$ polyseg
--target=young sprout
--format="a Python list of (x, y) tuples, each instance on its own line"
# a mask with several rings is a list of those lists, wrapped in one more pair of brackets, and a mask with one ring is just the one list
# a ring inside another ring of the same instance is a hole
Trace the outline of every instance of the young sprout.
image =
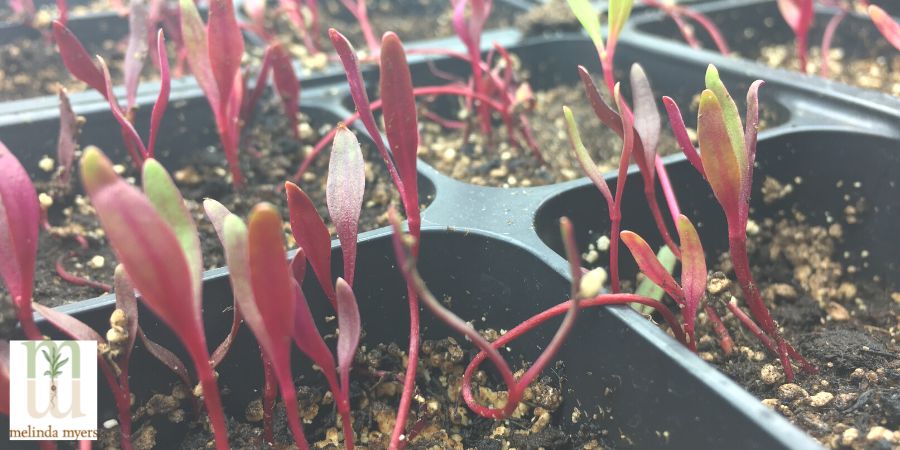
[(793, 32), (795, 36), (795, 41), (796, 51), (801, 71), (805, 73), (808, 71), (807, 65), (808, 55), (808, 35), (813, 23), (815, 14), (814, 7), (814, 0), (777, 0), (778, 8), (782, 16)]
[(124, 81), (126, 92), (127, 111), (133, 112), (136, 105), (136, 98), (140, 77), (149, 48), (148, 38), (150, 25), (148, 3), (141, 1), (130, 1), (128, 14), (129, 32), (123, 66)]
[(685, 21), (685, 17), (689, 18), (701, 26), (712, 39), (720, 53), (727, 56), (731, 53), (724, 37), (718, 27), (704, 14), (686, 6), (667, 1), (651, 0), (643, 0), (644, 4), (663, 12), (673, 20), (687, 43), (694, 48), (701, 48), (701, 44), (696, 38), (693, 27)]
[(630, 231), (622, 231), (621, 238), (629, 249), (642, 272), (657, 285), (661, 287), (682, 309), (683, 326), (689, 348), (696, 353), (697, 345), (695, 334), (695, 325), (696, 315), (706, 291), (707, 277), (707, 272), (704, 252), (696, 229), (686, 216), (680, 215), (676, 223), (681, 244), (681, 259), (682, 263), (681, 278), (681, 286), (677, 283), (659, 261), (649, 245), (638, 235)]
[(610, 0), (607, 12), (607, 40), (605, 44), (602, 35), (599, 14), (589, 0), (568, 0), (569, 7), (593, 41), (600, 57), (604, 79), (609, 93), (613, 93), (615, 82), (613, 70), (615, 52), (619, 36), (630, 15), (633, 5), (633, 0)]
[(872, 21), (881, 34), (897, 49), (900, 50), (900, 24), (892, 18), (882, 9), (875, 5), (869, 5), (867, 10)]
[[(115, 96), (108, 68), (103, 58), (97, 56), (98, 65), (95, 65), (76, 36), (59, 21), (54, 21), (53, 26), (54, 35), (64, 64), (72, 75), (100, 93), (108, 101), (112, 114), (119, 124), (124, 143), (132, 158), (135, 167), (139, 169), (144, 159), (153, 157), (159, 126), (168, 103), (171, 80), (163, 30), (157, 32), (157, 57), (160, 65), (161, 85), (157, 100), (151, 113), (150, 134), (146, 147), (132, 122), (134, 113), (132, 101), (127, 109), (123, 110)], [(126, 59), (126, 65), (135, 63), (130, 59)]]
[(0, 141), (0, 275), (12, 299), (18, 319), (27, 338), (31, 340), (40, 340), (42, 335), (35, 325), (32, 315), (32, 299), (34, 275), (41, 215), (41, 211), (36, 192), (28, 174), (16, 158), (4, 144)]
[(80, 129), (85, 120), (84, 118), (76, 115), (73, 110), (65, 88), (60, 86), (58, 94), (60, 101), (59, 111), (60, 113), (60, 129), (57, 147), (57, 162), (59, 167), (58, 176), (59, 183), (64, 186), (68, 186), (70, 179), (72, 166), (74, 162), (75, 153), (78, 147), (77, 138), (80, 133)]
[(216, 379), (211, 366), (202, 317), (202, 259), (196, 227), (174, 183), (163, 167), (153, 159), (145, 160), (142, 173), (143, 193), (119, 177), (112, 168), (112, 164), (97, 148), (87, 148), (81, 161), (81, 178), (109, 241), (125, 271), (141, 295), (141, 300), (166, 324), (172, 329), (184, 345), (197, 371), (211, 423), (217, 449), (228, 449), (227, 430)]
[(753, 317), (776, 345), (777, 351), (788, 380), (793, 380), (794, 372), (789, 359), (794, 359), (806, 372), (815, 370), (782, 337), (763, 300), (751, 273), (747, 250), (747, 239), (746, 228), (749, 216), (749, 203), (752, 185), (759, 119), (758, 110), (758, 89), (763, 83), (760, 79), (752, 84), (747, 95), (747, 119), (746, 129), (742, 126), (737, 107), (720, 78), (716, 68), (710, 64), (706, 74), (706, 88), (701, 95), (698, 116), (698, 138), (701, 150), (699, 154), (688, 139), (679, 108), (671, 98), (663, 97), (673, 131), (687, 158), (708, 182), (727, 219), (730, 254), (735, 272), (746, 302)]
[(209, 3), (208, 25), (204, 25), (193, 0), (180, 0), (181, 12), (181, 31), (184, 37), (188, 63), (192, 72), (210, 104), (222, 146), (231, 172), (233, 185), (237, 190), (243, 186), (244, 180), (240, 167), (239, 148), (241, 126), (240, 115), (242, 108), (244, 89), (244, 82), (240, 69), (241, 59), (244, 52), (244, 40), (236, 18), (231, 0), (216, 0)]

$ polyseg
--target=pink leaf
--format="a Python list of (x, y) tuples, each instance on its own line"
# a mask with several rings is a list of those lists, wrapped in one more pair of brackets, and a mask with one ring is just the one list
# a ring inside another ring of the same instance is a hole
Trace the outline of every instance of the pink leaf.
[(61, 58), (68, 71), (77, 79), (82, 81), (105, 97), (107, 96), (103, 75), (101, 71), (94, 63), (91, 56), (86, 51), (77, 37), (59, 21), (54, 21), (53, 26), (54, 40), (58, 45)]
[(219, 202), (213, 199), (208, 198), (203, 201), (204, 212), (213, 226), (219, 240), (224, 244), (224, 222), (226, 217), (232, 215), (231, 211)]
[(778, 8), (786, 22), (796, 35), (806, 35), (813, 21), (814, 13), (814, 4), (813, 0), (776, 0)]
[[(40, 222), (40, 208), (35, 190), (26, 171), (15, 157), (4, 144), (0, 141), (0, 274), (17, 308), (20, 319), (24, 316), (31, 317), (31, 301)], [(37, 329), (25, 329), (29, 334)]]
[[(616, 209), (621, 209), (621, 199), (624, 194), (624, 188), (627, 177), (627, 169), (630, 162), (632, 154), (637, 154), (636, 160), (640, 166), (646, 165), (646, 161), (643, 161), (643, 155), (640, 149), (635, 149), (635, 143), (640, 141), (635, 139), (634, 120), (632, 115), (620, 93), (620, 84), (616, 83), (614, 90), (614, 95), (622, 122), (623, 138), (623, 149), (620, 158), (615, 199)], [(642, 171), (645, 171), (642, 166)]]
[(80, 132), (80, 125), (78, 117), (74, 112), (72, 108), (65, 88), (60, 87), (59, 93), (60, 105), (59, 109), (60, 113), (60, 131), (57, 148), (57, 161), (61, 169), (59, 176), (60, 182), (64, 185), (68, 185), (70, 178), (72, 165), (74, 161), (75, 152), (78, 146), (77, 142), (77, 138)]
[(175, 354), (159, 344), (149, 339), (141, 328), (138, 328), (138, 334), (145, 349), (157, 360), (177, 376), (186, 387), (191, 388), (193, 384), (187, 370), (185, 363)]
[(693, 321), (701, 301), (706, 292), (707, 276), (707, 271), (705, 257), (700, 239), (694, 226), (686, 216), (680, 215), (676, 224), (679, 236), (682, 258), (681, 284), (685, 303), (683, 314), (685, 321)]
[[(252, 297), (249, 282), (236, 283), (235, 280), (241, 278), (237, 274), (243, 270), (245, 274), (249, 269), (246, 265), (246, 249), (238, 250), (239, 254), (245, 257), (234, 256), (235, 251), (228, 248), (225, 235), (225, 219), (233, 215), (226, 207), (214, 199), (205, 199), (203, 205), (205, 213), (212, 224), (219, 240), (226, 249), (226, 261), (229, 268), (234, 302), (232, 324), (228, 334), (218, 346), (211, 356), (211, 364), (215, 367), (224, 359), (233, 343), (243, 318), (240, 305), (246, 302), (238, 297)], [(249, 274), (242, 278), (248, 280)]]
[[(597, 88), (588, 72), (583, 66), (578, 66), (579, 77), (580, 76), (590, 103), (596, 115), (601, 122), (621, 137), (623, 137), (622, 120), (619, 114), (603, 101), (600, 92)], [(652, 173), (650, 167), (654, 161), (646, 161), (643, 155), (643, 146), (639, 135), (634, 135), (632, 139), (633, 150), (638, 157), (636, 157), (637, 162), (641, 167), (642, 173)], [(637, 131), (632, 131), (633, 135)]]
[(109, 160), (97, 148), (88, 148), (81, 160), (81, 178), (109, 241), (122, 265), (148, 307), (168, 325), (188, 346), (205, 347), (199, 302), (195, 302), (191, 272), (186, 257), (173, 230), (142, 193), (116, 175)]
[(290, 182), (285, 182), (285, 188), (289, 210), (291, 229), (296, 242), (303, 251), (310, 263), (320, 285), (331, 303), (335, 306), (335, 294), (331, 274), (331, 253), (330, 234), (328, 230), (308, 196), (296, 185)]
[(232, 0), (210, 0), (209, 5), (207, 34), (208, 38), (208, 56), (210, 65), (218, 90), (221, 103), (226, 103), (231, 92), (235, 77), (239, 70), (241, 61), (244, 51), (244, 40), (234, 12)]
[(663, 100), (667, 113), (672, 131), (683, 152), (688, 160), (701, 175), (705, 177), (705, 173), (700, 156), (690, 139), (679, 108), (673, 99), (664, 95)]
[(291, 265), (292, 273), (294, 278), (301, 287), (305, 279), (307, 266), (307, 261), (302, 249), (298, 249), (291, 261)]
[(270, 45), (265, 49), (262, 62), (252, 91), (250, 91), (250, 95), (243, 99), (243, 103), (240, 115), (243, 121), (247, 123), (251, 121), (257, 104), (265, 91), (269, 74), (271, 72), (274, 46)]
[(351, 286), (353, 282), (356, 258), (356, 250), (359, 220), (365, 187), (365, 164), (359, 143), (353, 132), (349, 131), (343, 124), (339, 124), (330, 159), (326, 189), (327, 205), (332, 221), (335, 225), (343, 254), (344, 276)]
[(632, 254), (642, 273), (655, 284), (662, 288), (680, 305), (684, 306), (685, 302), (681, 287), (676, 282), (662, 264), (658, 260), (655, 253), (646, 242), (637, 234), (627, 230), (623, 230), (620, 234), (622, 240), (626, 245)]
[[(380, 88), (385, 129), (397, 169), (404, 188), (404, 203), (407, 208), (418, 208), (417, 178), (416, 167), (418, 145), (418, 133), (417, 114), (410, 73), (404, 49), (400, 40), (392, 31), (383, 36), (381, 48)], [(408, 209), (406, 214), (413, 214)]]
[(649, 171), (648, 175), (653, 178), (654, 166), (653, 162), (655, 161), (661, 128), (661, 120), (650, 83), (642, 67), (638, 64), (633, 64), (631, 68), (630, 77), (633, 101), (634, 127), (640, 138), (643, 150), (643, 158)]
[(361, 324), (357, 301), (349, 284), (341, 278), (338, 278), (336, 284), (337, 312), (339, 333), (337, 347), (337, 355), (342, 387), (345, 397), (349, 395), (349, 373), (359, 342), (361, 330)]
[(142, 0), (129, 0), (129, 32), (127, 49), (124, 58), (123, 69), (127, 100), (127, 106), (129, 110), (135, 107), (137, 89), (140, 81), (140, 76), (148, 50), (148, 41), (147, 37), (149, 28), (148, 8), (146, 2)]
[(287, 117), (291, 126), (292, 131), (295, 137), (299, 137), (299, 126), (297, 117), (299, 106), (301, 86), (291, 62), (291, 56), (280, 44), (276, 44), (273, 49), (272, 56), (272, 71), (275, 88), (283, 103), (284, 113)]
[[(752, 186), (753, 172), (759, 127), (759, 109), (758, 90), (765, 82), (761, 80), (756, 80), (750, 87), (747, 94), (747, 104), (745, 134), (745, 142), (747, 158), (747, 165), (744, 169), (745, 174), (742, 189), (742, 209), (749, 209), (749, 203), (750, 193)], [(748, 212), (743, 212), (742, 217), (748, 217)]]
[(380, 131), (376, 123), (361, 72), (355, 50), (347, 39), (332, 27), (329, 31), (329, 36), (338, 55), (344, 67), (351, 95), (361, 120), (376, 146), (390, 173), (394, 183), (403, 196), (403, 183), (391, 158), (387, 151)]
[(294, 287), (295, 302), (293, 339), (298, 348), (318, 366), (322, 369), (330, 388), (338, 398), (341, 391), (337, 383), (337, 371), (332, 353), (321, 337), (312, 315), (306, 298), (299, 284), (295, 282)]
[(883, 36), (896, 48), (900, 51), (900, 23), (895, 21), (882, 9), (875, 5), (869, 5), (868, 10), (871, 19)]
[[(119, 124), (124, 138), (128, 139), (140, 150), (139, 158), (147, 158), (147, 151), (139, 135), (133, 125), (124, 114), (119, 105), (114, 93), (112, 84), (108, 68), (102, 57), (97, 56), (98, 62), (101, 68), (103, 76), (107, 101), (114, 117)], [(143, 159), (135, 160), (135, 164), (139, 164)]]
[(213, 75), (208, 49), (207, 32), (196, 6), (193, 0), (180, 0), (180, 30), (184, 40), (186, 57), (190, 66), (191, 72), (204, 93), (214, 113), (219, 114), (221, 101), (216, 79)]
[(168, 59), (163, 30), (159, 29), (157, 37), (157, 46), (159, 66), (161, 81), (160, 91), (151, 113), (151, 121), (147, 149), (148, 157), (153, 157), (155, 152), (155, 146), (161, 121), (168, 104), (170, 91), (171, 79)]

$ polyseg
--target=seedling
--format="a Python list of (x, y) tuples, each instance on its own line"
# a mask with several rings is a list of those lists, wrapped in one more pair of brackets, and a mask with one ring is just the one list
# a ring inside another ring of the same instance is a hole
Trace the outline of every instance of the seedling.
[[(800, 70), (804, 73), (808, 71), (807, 65), (808, 57), (808, 34), (814, 20), (814, 0), (777, 0), (778, 8), (782, 16), (793, 32), (795, 36), (795, 47), (800, 66)], [(823, 53), (823, 58), (828, 56)]]
[(728, 45), (722, 33), (709, 17), (704, 14), (689, 7), (669, 1), (647, 0), (643, 0), (644, 4), (661, 11), (670, 17), (676, 25), (686, 42), (693, 48), (701, 48), (701, 44), (696, 38), (693, 27), (684, 18), (692, 20), (702, 27), (712, 39), (720, 53), (727, 56), (730, 52)]
[(619, 36), (630, 15), (633, 5), (633, 0), (610, 0), (607, 13), (607, 40), (605, 44), (601, 32), (601, 26), (598, 13), (589, 0), (568, 0), (569, 6), (593, 42), (599, 54), (604, 79), (609, 93), (613, 93), (615, 82), (613, 69), (615, 52)]
[(45, 360), (49, 366), (48, 370), (45, 370), (43, 375), (51, 378), (50, 395), (50, 404), (55, 406), (58, 394), (57, 378), (63, 374), (63, 368), (69, 361), (68, 357), (62, 358), (62, 354), (58, 351), (56, 347), (51, 347), (49, 353), (47, 349), (43, 349), (42, 352)]
[[(72, 75), (100, 93), (108, 101), (112, 114), (119, 124), (124, 143), (130, 154), (135, 167), (139, 169), (144, 159), (153, 157), (157, 137), (162, 117), (168, 104), (171, 80), (163, 31), (159, 30), (157, 34), (157, 57), (160, 63), (161, 86), (156, 102), (151, 113), (150, 132), (146, 147), (132, 123), (134, 112), (131, 99), (127, 109), (122, 108), (115, 96), (108, 68), (104, 60), (98, 55), (96, 66), (77, 37), (59, 21), (54, 21), (53, 29), (63, 63)], [(133, 66), (137, 64), (134, 59), (126, 59), (126, 66)]]
[(706, 88), (701, 95), (698, 116), (698, 135), (701, 151), (700, 155), (689, 140), (680, 111), (675, 102), (669, 97), (663, 97), (674, 133), (686, 156), (691, 163), (707, 180), (726, 216), (731, 260), (746, 303), (752, 315), (775, 345), (788, 381), (794, 379), (794, 373), (789, 359), (796, 361), (804, 371), (815, 371), (813, 367), (783, 339), (762, 298), (752, 275), (747, 252), (746, 231), (759, 124), (758, 105), (758, 90), (763, 83), (760, 79), (752, 84), (747, 93), (747, 125), (743, 128), (737, 107), (720, 78), (716, 68), (710, 64), (706, 74)]
[(158, 162), (148, 158), (143, 165), (143, 194), (119, 177), (113, 169), (110, 161), (97, 148), (88, 148), (81, 159), (81, 178), (111, 245), (129, 277), (141, 295), (141, 300), (165, 323), (172, 329), (185, 346), (197, 371), (218, 450), (228, 448), (226, 427), (220, 397), (207, 348), (202, 317), (202, 260), (196, 227), (173, 181)]
[(0, 274), (14, 304), (18, 320), (29, 340), (41, 340), (41, 335), (34, 322), (32, 315), (32, 300), (35, 262), (37, 255), (38, 236), (41, 218), (41, 211), (36, 192), (25, 170), (8, 148), (0, 141)]
[(74, 162), (75, 152), (78, 146), (77, 141), (81, 126), (84, 122), (84, 118), (77, 116), (72, 109), (67, 93), (66, 89), (60, 86), (58, 94), (60, 102), (59, 110), (60, 114), (60, 129), (57, 150), (57, 162), (59, 166), (58, 179), (61, 185), (68, 186), (70, 179), (72, 166)]

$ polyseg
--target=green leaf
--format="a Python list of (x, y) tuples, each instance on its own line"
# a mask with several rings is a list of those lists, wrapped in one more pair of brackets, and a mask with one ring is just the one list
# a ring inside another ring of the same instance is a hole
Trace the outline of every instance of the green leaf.
[(611, 43), (617, 41), (618, 37), (629, 17), (633, 6), (633, 0), (610, 0), (607, 13), (608, 27), (608, 39)]
[(42, 349), (42, 352), (44, 356), (46, 361), (50, 364), (52, 364), (52, 360), (46, 349)]
[(66, 365), (66, 364), (69, 360), (68, 356), (61, 361), (60, 360), (56, 366), (57, 368), (61, 368)]
[(142, 177), (143, 187), (145, 194), (162, 219), (171, 227), (176, 236), (184, 254), (190, 270), (196, 301), (200, 301), (201, 278), (203, 269), (200, 242), (196, 226), (184, 203), (183, 199), (175, 184), (163, 166), (153, 158), (144, 161)]
[(583, 27), (598, 49), (603, 49), (604, 45), (601, 30), (601, 26), (598, 12), (592, 5), (589, 0), (567, 0), (569, 7)]
[(612, 205), (613, 201), (612, 195), (605, 180), (597, 167), (596, 163), (592, 159), (588, 151), (582, 142), (576, 121), (570, 108), (564, 105), (563, 109), (567, 125), (569, 139), (582, 170), (598, 189), (604, 197), (609, 205)]
[(43, 375), (48, 376), (52, 376), (50, 371), (48, 370), (44, 372)]
[(714, 94), (717, 99), (722, 111), (725, 126), (731, 145), (733, 151), (741, 169), (742, 180), (747, 174), (748, 161), (746, 153), (744, 134), (744, 130), (738, 110), (737, 106), (719, 76), (718, 71), (714, 65), (709, 65), (706, 74), (705, 82), (707, 88)]

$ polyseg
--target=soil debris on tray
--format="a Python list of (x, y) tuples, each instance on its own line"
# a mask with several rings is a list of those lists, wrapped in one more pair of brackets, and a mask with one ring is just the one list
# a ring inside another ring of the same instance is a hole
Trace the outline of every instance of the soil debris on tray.
[[(301, 113), (300, 127), (301, 143), (293, 136), (279, 100), (273, 95), (266, 95), (259, 106), (254, 121), (243, 131), (241, 161), (247, 184), (241, 192), (235, 193), (228, 168), (212, 123), (185, 125), (185, 130), (168, 130), (177, 133), (198, 133), (208, 137), (209, 147), (204, 150), (179, 148), (178, 138), (160, 141), (158, 153), (190, 153), (192, 159), (182, 168), (168, 168), (177, 184), (198, 227), (205, 268), (224, 267), (223, 250), (201, 206), (205, 198), (217, 199), (237, 215), (245, 218), (256, 203), (264, 201), (276, 204), (287, 224), (287, 207), (279, 188), (289, 179), (320, 136), (334, 125)], [(76, 175), (72, 181), (73, 188), (62, 188), (54, 181), (35, 182), (35, 186), (42, 199), (48, 202), (50, 230), (40, 233), (34, 295), (36, 301), (49, 307), (101, 295), (105, 290), (95, 286), (77, 286), (62, 279), (56, 273), (55, 264), (58, 259), (68, 272), (95, 282), (111, 284), (116, 260), (87, 197), (81, 194)], [(363, 151), (366, 158), (366, 190), (360, 222), (360, 232), (376, 228), (387, 224), (386, 212), (390, 203), (399, 201), (391, 180), (379, 156), (362, 140)], [(334, 232), (326, 207), (325, 196), (326, 177), (329, 158), (327, 152), (314, 162), (299, 184), (314, 202), (329, 228)], [(121, 173), (134, 183), (138, 177), (128, 160), (115, 161)], [(295, 245), (289, 229), (286, 225), (285, 234), (289, 248)], [(75, 236), (84, 236), (88, 246), (82, 250)], [(43, 170), (35, 167), (27, 170), (38, 173)], [(82, 148), (91, 142), (80, 142)]]
[[(528, 116), (536, 141), (546, 164), (542, 165), (530, 150), (510, 145), (506, 126), (495, 126), (493, 139), (489, 143), (474, 124), (467, 142), (463, 142), (464, 136), (461, 130), (448, 130), (433, 121), (423, 121), (419, 156), (439, 171), (453, 178), (477, 185), (508, 187), (538, 186), (577, 179), (584, 176), (573, 153), (567, 132), (562, 107), (569, 105), (578, 124), (582, 139), (603, 174), (617, 169), (622, 148), (622, 139), (598, 120), (593, 110), (587, 101), (581, 84), (572, 84), (535, 92), (535, 110)], [(679, 151), (676, 142), (664, 123), (658, 151), (663, 155)]]
[[(565, 391), (565, 365), (560, 363), (546, 376), (535, 381), (524, 394), (523, 401), (508, 420), (484, 419), (471, 412), (461, 398), (461, 376), (475, 352), (452, 337), (439, 340), (426, 340), (422, 343), (416, 393), (409, 418), (409, 449), (554, 449), (590, 449), (613, 448), (609, 430), (602, 429), (602, 420), (583, 414), (561, 417), (562, 396)], [(394, 343), (360, 347), (355, 359), (350, 392), (356, 448), (376, 450), (387, 449), (402, 388), (406, 352)], [(311, 449), (343, 449), (343, 434), (332, 396), (320, 374), (301, 377), (297, 390), (300, 413)], [(263, 441), (261, 399), (250, 401), (241, 417), (229, 417), (230, 442), (234, 449), (267, 448)], [(473, 379), (473, 389), (480, 404), (491, 407), (503, 407), (507, 393), (480, 370)], [(183, 442), (168, 444), (175, 448), (189, 449), (204, 448), (213, 440), (206, 423), (201, 426), (194, 425)], [(284, 406), (279, 397), (275, 417), (275, 448), (289, 448), (294, 441), (286, 425)], [(138, 411), (149, 411), (151, 404), (170, 404), (174, 396), (164, 396), (139, 407)], [(564, 431), (559, 424), (563, 421), (577, 422), (582, 430), (573, 433)], [(171, 410), (188, 408), (181, 400), (174, 408), (168, 407), (157, 414), (171, 414)], [(104, 437), (111, 442), (116, 437), (114, 428)], [(495, 330), (484, 330), (485, 335), (500, 336)]]
[[(778, 412), (829, 448), (876, 449), (897, 448), (900, 444), (900, 354), (896, 342), (900, 329), (900, 292), (891, 292), (877, 277), (863, 276), (860, 265), (868, 265), (866, 249), (843, 249), (842, 242), (844, 231), (859, 224), (853, 214), (823, 225), (809, 223), (805, 215), (795, 210), (786, 210), (783, 217), (767, 218), (748, 226), (750, 259), (764, 298), (785, 336), (819, 371), (814, 374), (799, 374), (794, 383), (787, 383), (777, 358), (769, 355), (755, 339), (741, 328), (734, 317), (721, 306), (732, 296), (741, 297), (739, 286), (725, 278), (732, 268), (726, 253), (720, 258), (719, 271), (708, 286), (709, 300), (716, 307), (735, 339), (735, 352), (729, 356), (723, 355), (708, 320), (701, 313), (698, 331), (700, 356), (716, 366), (759, 398), (762, 403)], [(848, 204), (855, 209), (866, 202), (851, 198)], [(788, 193), (773, 202), (790, 202)]]

